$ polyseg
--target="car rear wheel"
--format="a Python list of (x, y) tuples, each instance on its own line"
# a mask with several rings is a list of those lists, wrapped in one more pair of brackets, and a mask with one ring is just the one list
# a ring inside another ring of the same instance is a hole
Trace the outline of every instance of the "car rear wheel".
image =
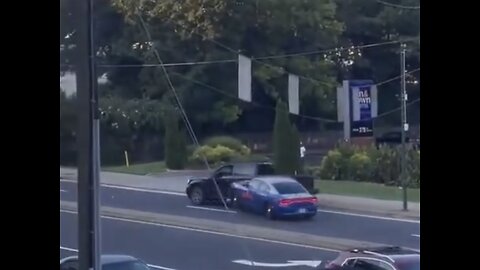
[(204, 195), (203, 190), (199, 187), (194, 187), (190, 193), (190, 197), (189, 195), (191, 202), (195, 205), (200, 205), (204, 203)]

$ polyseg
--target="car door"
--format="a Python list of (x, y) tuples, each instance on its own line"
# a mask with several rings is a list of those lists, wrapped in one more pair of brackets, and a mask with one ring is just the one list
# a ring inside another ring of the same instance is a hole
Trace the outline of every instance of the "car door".
[(269, 185), (262, 181), (259, 181), (258, 186), (258, 187), (253, 193), (252, 191), (254, 210), (258, 213), (263, 213), (265, 210), (265, 206), (268, 202), (270, 198), (270, 189)]
[(252, 211), (255, 211), (256, 207), (255, 206), (254, 199), (254, 195), (260, 184), (260, 181), (256, 179), (252, 179), (248, 184), (248, 185), (247, 189), (243, 191), (240, 195), (240, 199), (244, 207)]
[(232, 165), (228, 165), (221, 167), (215, 171), (210, 180), (207, 184), (207, 191), (209, 195), (210, 198), (215, 199), (220, 199), (218, 195), (218, 191), (216, 185), (217, 184), (224, 197), (226, 196), (226, 192), (228, 189), (230, 184), (228, 180), (226, 179), (232, 175), (233, 167)]

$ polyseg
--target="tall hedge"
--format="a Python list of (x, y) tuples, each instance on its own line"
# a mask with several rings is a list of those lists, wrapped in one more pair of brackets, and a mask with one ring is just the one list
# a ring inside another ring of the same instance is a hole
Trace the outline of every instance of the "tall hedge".
[(185, 133), (179, 127), (178, 123), (178, 119), (173, 112), (170, 112), (165, 115), (165, 136), (164, 140), (165, 146), (165, 161), (167, 168), (179, 170), (184, 168), (187, 160), (187, 149)]
[(290, 122), (288, 108), (284, 102), (278, 100), (276, 108), (276, 112), (273, 135), (273, 147), (274, 157), (273, 159), (276, 173), (281, 174), (293, 174), (299, 170), (299, 145), (298, 132), (295, 131)]

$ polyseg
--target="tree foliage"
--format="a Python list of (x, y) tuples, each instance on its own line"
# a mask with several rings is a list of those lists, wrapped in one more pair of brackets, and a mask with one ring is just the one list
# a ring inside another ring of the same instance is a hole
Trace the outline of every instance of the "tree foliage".
[[(106, 134), (117, 139), (120, 148), (134, 149), (136, 144), (147, 137), (155, 138), (164, 133), (163, 106), (177, 105), (166, 77), (151, 49), (156, 49), (165, 63), (229, 60), (234, 61), (211, 64), (177, 65), (167, 67), (169, 77), (196, 132), (201, 137), (216, 133), (269, 132), (274, 128), (275, 108), (277, 99), (287, 100), (287, 71), (300, 76), (300, 114), (331, 119), (336, 117), (335, 86), (345, 79), (372, 79), (378, 83), (400, 75), (398, 43), (351, 50), (351, 46), (407, 40), (407, 71), (419, 68), (420, 62), (419, 45), (419, 9), (403, 9), (368, 0), (193, 0), (99, 0), (94, 3), (95, 31), (94, 36), (99, 76), (106, 75), (108, 84), (100, 86), (101, 107), (103, 111), (102, 126)], [(72, 0), (60, 0), (60, 46), (61, 72), (74, 71), (73, 66), (77, 39)], [(236, 60), (238, 53), (255, 58), (252, 65), (253, 76), (252, 85), (254, 103), (245, 103), (237, 99), (237, 73)], [(396, 96), (399, 91), (399, 80), (392, 80), (379, 87), (379, 113), (388, 111), (400, 106)], [(295, 123), (300, 131), (323, 128), (324, 122), (296, 116)], [(408, 84), (409, 100), (419, 97), (419, 72), (409, 74), (409, 81), (417, 81), (417, 84)], [(395, 4), (407, 6), (419, 6), (419, 0), (396, 0)], [(419, 103), (409, 107), (414, 121), (419, 118)], [(384, 118), (386, 123), (397, 123), (399, 119), (395, 116)], [(64, 123), (64, 134), (72, 133), (73, 126)], [(148, 39), (139, 17), (144, 20), (152, 41)], [(69, 116), (68, 109), (61, 109), (61, 120)], [(65, 106), (72, 104), (63, 99)]]

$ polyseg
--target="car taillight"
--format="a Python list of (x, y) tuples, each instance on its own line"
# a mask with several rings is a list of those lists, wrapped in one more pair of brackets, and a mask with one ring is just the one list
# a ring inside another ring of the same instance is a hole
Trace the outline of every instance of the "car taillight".
[(294, 203), (307, 203), (318, 204), (318, 199), (315, 197), (310, 197), (308, 198), (304, 198), (286, 199), (281, 199), (279, 202), (279, 206), (282, 207), (286, 207)]
[(281, 199), (279, 203), (280, 208), (281, 207), (285, 207), (289, 206), (292, 202), (292, 200), (290, 199)]

